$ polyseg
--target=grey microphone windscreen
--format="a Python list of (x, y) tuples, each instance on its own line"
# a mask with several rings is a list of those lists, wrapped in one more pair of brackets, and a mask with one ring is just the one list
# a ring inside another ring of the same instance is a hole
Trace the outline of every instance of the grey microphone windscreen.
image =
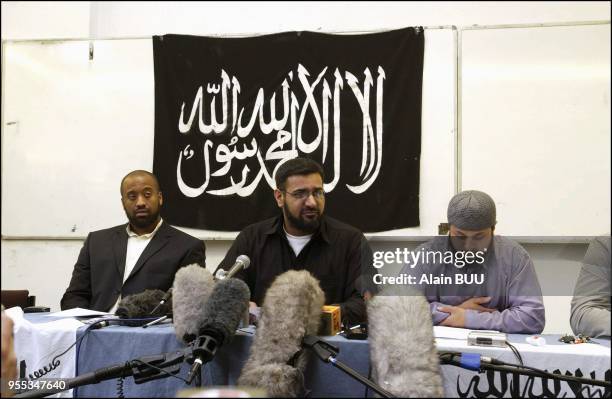
[(245, 316), (248, 309), (250, 296), (250, 291), (248, 287), (242, 280), (231, 278), (216, 282), (209, 298), (203, 310), (203, 320), (199, 330), (199, 335), (209, 335), (217, 339), (220, 346), (229, 342), (234, 335), (239, 325), (241, 319)]
[(294, 366), (287, 364), (301, 348), (302, 341), (305, 335), (316, 335), (321, 321), (321, 315), (325, 297), (316, 279), (308, 271), (287, 271), (276, 278), (266, 292), (256, 333), (249, 356), (238, 381), (239, 385), (265, 389), (270, 397), (295, 397), (303, 393), (303, 373), (306, 361), (305, 354), (299, 355)]
[(152, 315), (151, 311), (158, 305), (165, 294), (164, 291), (157, 289), (152, 290), (148, 289), (140, 293), (127, 296), (121, 299), (118, 304), (115, 314), (123, 318), (142, 318), (161, 317), (171, 312), (171, 305), (167, 303), (159, 307)]
[(422, 294), (411, 287), (403, 286), (389, 286), (367, 303), (370, 356), (375, 381), (389, 392), (399, 397), (443, 397), (444, 393), (437, 350), (435, 346), (432, 321), (428, 302)]
[(195, 339), (204, 321), (204, 315), (203, 311), (206, 303), (212, 291), (214, 283), (212, 274), (208, 270), (197, 264), (194, 264), (180, 268), (176, 273), (172, 289), (173, 289), (172, 307), (173, 311), (173, 322), (177, 338), (186, 344)]

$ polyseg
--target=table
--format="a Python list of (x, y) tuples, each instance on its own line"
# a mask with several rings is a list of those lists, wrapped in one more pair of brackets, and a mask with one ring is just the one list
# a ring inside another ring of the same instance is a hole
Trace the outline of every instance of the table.
[[(174, 351), (184, 347), (175, 337), (172, 325), (159, 325), (145, 329), (134, 327), (111, 326), (90, 332), (82, 341), (77, 358), (77, 373), (82, 374), (99, 368), (144, 356)], [(512, 397), (511, 385), (520, 380), (519, 393), (524, 396), (557, 397), (567, 396), (602, 397), (611, 395), (604, 388), (546, 381), (542, 389), (542, 379), (503, 373), (489, 373), (481, 374), (445, 364), (441, 368), (446, 396), (463, 397), (483, 396), (500, 397)], [(509, 341), (515, 344), (521, 353), (525, 364), (585, 377), (610, 380), (610, 340), (596, 340), (597, 344), (568, 345), (558, 342), (559, 335), (544, 335), (549, 345), (544, 348), (525, 344), (525, 335), (508, 335)], [(306, 386), (312, 397), (359, 397), (372, 396), (372, 392), (336, 368), (312, 357), (305, 374)], [(219, 349), (213, 361), (203, 367), (203, 385), (234, 385), (247, 358), (253, 335), (246, 332), (238, 332), (231, 343)], [(369, 346), (367, 341), (348, 340), (340, 336), (324, 338), (340, 348), (338, 359), (366, 377), (369, 372)], [(185, 383), (175, 378), (167, 378), (138, 385), (129, 377), (124, 380), (123, 391), (125, 397), (162, 397), (175, 396), (179, 389), (187, 388)], [(436, 344), (439, 351), (474, 352), (508, 362), (516, 363), (513, 353), (507, 348), (468, 347), (464, 341), (447, 339), (437, 339)], [(80, 387), (74, 394), (79, 397), (117, 396), (117, 379), (95, 385)], [(179, 374), (184, 378), (190, 367), (184, 363)], [(83, 335), (84, 327), (77, 332), (77, 338)]]
[[(77, 373), (82, 374), (109, 365), (123, 362), (139, 357), (178, 350), (184, 346), (176, 339), (172, 325), (159, 325), (145, 329), (134, 327), (111, 326), (90, 332), (83, 340), (79, 349), (77, 364)], [(239, 331), (231, 342), (218, 350), (214, 360), (203, 367), (203, 385), (235, 385), (243, 366), (247, 359), (253, 336), (246, 332)], [(363, 386), (332, 366), (313, 358), (310, 363), (305, 376), (307, 389), (311, 390), (311, 396), (365, 396), (365, 390)], [(130, 378), (126, 378), (123, 385), (124, 397), (137, 396), (164, 397), (175, 396), (177, 391), (187, 387), (183, 381), (171, 377), (138, 385)], [(339, 336), (324, 338), (341, 349), (339, 359), (363, 375), (368, 375), (369, 369), (368, 341), (351, 341)], [(79, 387), (76, 393), (76, 397), (117, 396), (117, 380), (111, 380), (92, 386)], [(189, 366), (184, 363), (179, 374), (184, 378), (189, 370)], [(81, 329), (77, 335), (77, 339), (84, 333)], [(333, 384), (326, 383), (333, 380)]]

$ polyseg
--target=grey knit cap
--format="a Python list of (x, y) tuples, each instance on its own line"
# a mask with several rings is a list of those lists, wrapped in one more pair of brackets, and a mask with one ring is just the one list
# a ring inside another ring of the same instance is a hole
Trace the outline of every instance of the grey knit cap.
[(494, 226), (496, 223), (496, 208), (493, 199), (487, 194), (483, 192), (474, 190), (467, 190), (457, 194), (450, 200), (447, 213), (449, 223), (461, 229), (470, 230), (479, 230)]

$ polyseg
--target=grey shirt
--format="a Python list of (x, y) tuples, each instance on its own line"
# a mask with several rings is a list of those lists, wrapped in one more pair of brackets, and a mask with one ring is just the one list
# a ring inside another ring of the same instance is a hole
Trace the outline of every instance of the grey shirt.
[(611, 237), (599, 237), (592, 241), (585, 255), (581, 271), (577, 280), (571, 305), (571, 311), (570, 324), (575, 334), (581, 333), (593, 337), (611, 337), (611, 331), (611, 291), (610, 287), (611, 281)]
[[(545, 313), (540, 285), (531, 259), (527, 251), (517, 243), (507, 238), (495, 235), (482, 264), (473, 264), (458, 268), (454, 264), (430, 262), (418, 262), (413, 269), (407, 264), (400, 272), (415, 276), (419, 282), (423, 275), (449, 277), (455, 282), (457, 275), (484, 277), (482, 285), (474, 282), (459, 284), (427, 284), (418, 286), (429, 301), (434, 325), (441, 323), (449, 314), (438, 310), (438, 307), (445, 305), (459, 305), (466, 300), (475, 297), (491, 297), (490, 301), (481, 305), (485, 307), (498, 309), (494, 312), (479, 312), (475, 310), (465, 310), (465, 328), (495, 330), (510, 333), (526, 333), (530, 334), (541, 333), (545, 324)], [(439, 236), (422, 245), (416, 251), (454, 251), (448, 236)]]

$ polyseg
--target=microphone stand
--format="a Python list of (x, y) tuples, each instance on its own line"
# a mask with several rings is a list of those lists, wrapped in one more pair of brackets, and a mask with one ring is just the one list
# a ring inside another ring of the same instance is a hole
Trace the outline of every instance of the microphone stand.
[(168, 289), (160, 301), (150, 313), (150, 315), (152, 315), (163, 305), (172, 297), (172, 288), (171, 288), (169, 289)]
[[(16, 394), (14, 398), (37, 398), (44, 397), (86, 385), (96, 384), (102, 381), (118, 378), (133, 376), (135, 384), (141, 384), (150, 381), (167, 377), (178, 374), (182, 364), (186, 356), (184, 351), (177, 351), (158, 355), (148, 356), (128, 361), (124, 363), (98, 369), (92, 372), (88, 373), (66, 380), (66, 386), (62, 389), (58, 389), (32, 390)], [(162, 373), (159, 369), (166, 370), (166, 373)]]
[(168, 316), (166, 315), (163, 316), (148, 323), (143, 325), (142, 328), (146, 328), (153, 325), (158, 324), (168, 319)]
[(322, 340), (315, 336), (306, 336), (302, 343), (302, 347), (312, 350), (321, 360), (327, 363), (330, 363), (341, 370), (354, 379), (355, 379), (373, 390), (380, 395), (386, 398), (394, 398), (393, 395), (372, 381), (364, 377), (348, 366), (336, 359), (336, 357), (339, 351), (339, 348), (334, 346), (323, 340)]
[(439, 357), (441, 364), (448, 364), (474, 371), (482, 372), (485, 370), (491, 370), (501, 372), (512, 373), (527, 376), (545, 378), (562, 381), (569, 382), (579, 383), (587, 385), (599, 386), (609, 388), (612, 386), (611, 382), (564, 375), (556, 374), (536, 369), (530, 369), (520, 365), (500, 364), (498, 365), (486, 363), (480, 363), (478, 370), (468, 367), (455, 358), (456, 355), (448, 353), (440, 353)]
[(219, 340), (207, 334), (203, 334), (198, 336), (192, 344), (192, 348), (189, 355), (185, 359), (187, 363), (192, 365), (192, 366), (187, 376), (187, 383), (190, 384), (196, 377), (196, 386), (201, 387), (201, 375), (200, 370), (203, 364), (207, 363), (213, 359), (218, 348), (220, 347)]

